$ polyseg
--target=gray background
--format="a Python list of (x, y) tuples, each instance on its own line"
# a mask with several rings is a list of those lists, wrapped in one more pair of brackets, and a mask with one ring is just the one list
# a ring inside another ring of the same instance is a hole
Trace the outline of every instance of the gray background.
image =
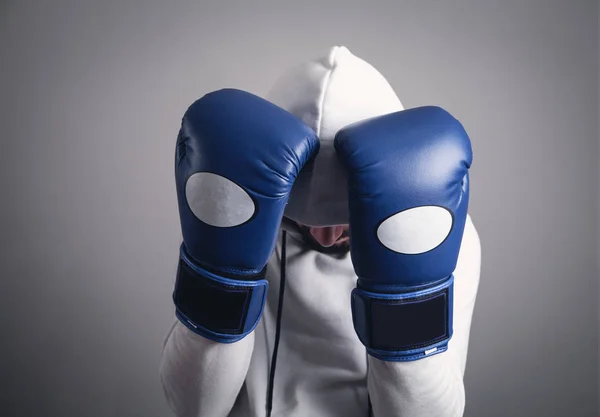
[(472, 173), (472, 216), (483, 241), (483, 268), (466, 377), (467, 416), (597, 416), (598, 324), (598, 127), (598, 4), (591, 0), (403, 0), (365, 4), (337, 1), (304, 1), (269, 3), (247, 2), (171, 2), (0, 1), (0, 99), (1, 275), (0, 414), (4, 416), (170, 416), (157, 376), (162, 340), (172, 320), (171, 295), (180, 236), (173, 177), (174, 140), (183, 111), (195, 99), (207, 91), (230, 85), (263, 95), (282, 70), (332, 45), (343, 44), (384, 73), (407, 108), (431, 103), (444, 106), (462, 120), (472, 138), (476, 158)]

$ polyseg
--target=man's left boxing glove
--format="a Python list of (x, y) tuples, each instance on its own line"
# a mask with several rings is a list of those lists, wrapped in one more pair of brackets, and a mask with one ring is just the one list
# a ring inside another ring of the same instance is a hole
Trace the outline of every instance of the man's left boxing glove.
[(177, 318), (192, 331), (216, 342), (230, 343), (240, 340), (255, 328), (262, 314), (268, 285), (264, 277), (268, 260), (274, 248), (283, 214), (293, 183), (303, 166), (318, 152), (319, 144), (315, 132), (290, 113), (263, 99), (249, 93), (232, 89), (224, 89), (207, 94), (191, 105), (184, 115), (176, 146), (175, 165), (176, 186), (183, 239), (177, 276), (173, 297)]
[(372, 356), (385, 361), (412, 361), (445, 351), (452, 334), (453, 296), (453, 272), (456, 266), (466, 220), (469, 196), (468, 171), (472, 161), (471, 143), (460, 122), (440, 107), (420, 107), (369, 119), (344, 128), (335, 137), (335, 148), (348, 172), (351, 256), (358, 279), (357, 287), (352, 294), (352, 309), (354, 325), (359, 338)]

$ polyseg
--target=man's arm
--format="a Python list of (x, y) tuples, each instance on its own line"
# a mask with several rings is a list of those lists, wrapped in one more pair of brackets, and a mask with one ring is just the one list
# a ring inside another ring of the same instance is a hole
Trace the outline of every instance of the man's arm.
[(254, 346), (254, 332), (236, 343), (226, 344), (216, 342), (195, 334), (177, 320), (166, 337), (160, 368), (160, 379), (169, 405), (177, 417), (227, 417), (245, 380)]
[(446, 352), (416, 361), (406, 362), (386, 362), (369, 356), (368, 388), (375, 417), (459, 417), (463, 415), (465, 403), (465, 395), (463, 379), (466, 363), (471, 322), (480, 277), (481, 249), (479, 237), (469, 216), (466, 223), (461, 247), (455, 272), (454, 305), (454, 333)]
[(255, 95), (237, 89), (222, 89), (205, 95), (193, 103), (184, 113), (175, 148), (175, 179), (183, 239), (181, 247), (173, 299), (178, 320), (166, 341), (161, 366), (161, 377), (169, 403), (179, 417), (226, 416), (231, 410), (245, 378), (254, 346), (254, 330), (261, 318), (267, 295), (266, 265), (275, 247), (281, 221), (294, 181), (304, 165), (318, 153), (319, 143), (316, 133), (290, 113)]

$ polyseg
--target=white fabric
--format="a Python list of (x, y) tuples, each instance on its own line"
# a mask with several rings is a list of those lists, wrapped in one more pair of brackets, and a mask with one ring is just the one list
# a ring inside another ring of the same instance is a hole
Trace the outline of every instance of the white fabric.
[[(459, 417), (463, 415), (465, 400), (463, 379), (466, 363), (471, 320), (478, 287), (481, 255), (479, 238), (470, 218), (468, 219), (455, 274), (454, 333), (446, 352), (413, 362), (384, 362), (367, 356), (353, 329), (350, 308), (350, 293), (356, 281), (349, 254), (339, 258), (309, 249), (293, 231), (288, 231), (286, 283), (282, 314), (282, 327), (276, 372), (272, 417), (367, 417), (367, 391), (370, 395), (375, 417)], [(254, 333), (234, 344), (219, 344), (195, 335), (178, 321), (166, 340), (161, 365), (161, 376), (167, 399), (178, 417), (264, 417), (270, 364), (274, 343), (278, 303), (281, 244), (280, 240), (268, 267), (269, 293), (264, 315)]]
[(351, 53), (347, 48), (336, 46), (322, 53), (315, 59), (297, 66), (286, 72), (273, 86), (266, 98), (301, 119), (319, 135), (321, 148), (312, 166), (303, 169), (294, 185), (285, 213), (286, 216), (303, 224), (315, 226), (348, 224), (348, 204), (346, 187), (339, 184), (346, 184), (346, 176), (333, 148), (333, 140), (337, 131), (348, 125), (368, 118), (403, 110), (402, 104), (385, 78), (371, 65)]
[[(282, 309), (281, 335), (275, 379), (272, 417), (368, 417), (368, 396), (370, 396), (375, 417), (461, 417), (466, 403), (463, 380), (466, 363), (471, 320), (479, 281), (481, 253), (479, 238), (469, 216), (468, 218), (455, 274), (454, 315), (454, 333), (446, 352), (413, 362), (384, 362), (368, 356), (353, 329), (350, 305), (350, 293), (356, 282), (350, 256), (323, 254), (310, 249), (302, 240), (300, 234), (284, 222), (282, 226), (287, 229), (286, 283)], [(280, 285), (281, 233), (276, 248), (268, 263), (267, 278), (270, 284), (264, 314), (255, 331), (241, 341), (231, 344), (219, 344), (195, 335), (178, 321), (166, 337), (160, 369), (160, 376), (167, 400), (178, 417), (264, 417), (271, 358), (273, 352)], [(343, 104), (331, 97), (329, 103)]]
[(228, 416), (235, 400), (245, 380), (254, 345), (254, 332), (239, 342), (231, 344), (221, 344), (207, 339), (192, 332), (180, 322), (176, 321), (170, 330), (165, 341), (160, 369), (160, 377), (168, 404), (178, 417), (215, 417)]

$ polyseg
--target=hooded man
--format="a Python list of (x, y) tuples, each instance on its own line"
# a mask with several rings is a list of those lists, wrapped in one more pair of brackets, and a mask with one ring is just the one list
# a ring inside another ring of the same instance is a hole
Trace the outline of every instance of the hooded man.
[(168, 403), (178, 417), (276, 417), (428, 417), (462, 416), (465, 404), (464, 377), (471, 320), (479, 280), (481, 251), (478, 235), (468, 215), (468, 171), (472, 156), (469, 139), (459, 122), (438, 106), (405, 110), (391, 87), (377, 70), (344, 47), (333, 47), (313, 60), (288, 70), (275, 84), (265, 100), (239, 90), (218, 90), (199, 99), (185, 114), (177, 142), (176, 177), (183, 241), (174, 295), (177, 319), (166, 338), (159, 372)]

